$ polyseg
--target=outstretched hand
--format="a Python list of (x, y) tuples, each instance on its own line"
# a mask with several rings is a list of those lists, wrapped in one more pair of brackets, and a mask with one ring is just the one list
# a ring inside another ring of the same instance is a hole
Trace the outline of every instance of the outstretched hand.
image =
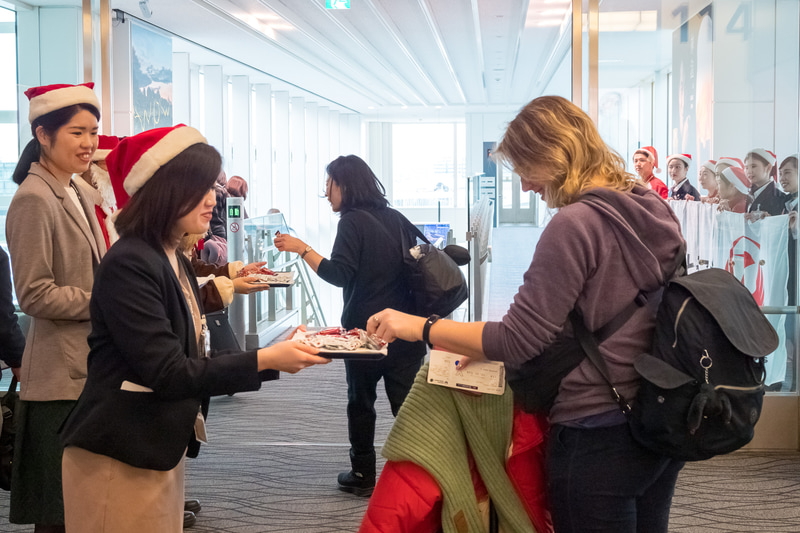
[(388, 342), (392, 342), (396, 339), (411, 341), (417, 341), (422, 340), (422, 332), (426, 319), (421, 317), (407, 314), (391, 309), (386, 309), (374, 314), (368, 319), (367, 328), (368, 333), (376, 335), (384, 340)]
[(256, 277), (250, 276), (245, 277), (237, 277), (232, 280), (234, 288), (234, 292), (238, 294), (249, 294), (269, 289), (269, 284), (261, 282)]
[[(294, 374), (305, 368), (318, 364), (327, 364), (332, 360), (330, 359), (318, 356), (319, 349), (301, 343), (290, 340), (286, 340), (265, 348), (258, 350), (258, 367), (259, 371), (270, 369)], [(292, 331), (288, 338), (291, 339), (297, 330), (305, 330), (305, 326), (301, 326)]]
[(308, 245), (299, 239), (291, 235), (282, 233), (277, 233), (273, 242), (277, 249), (282, 252), (286, 251), (296, 253), (302, 253)]

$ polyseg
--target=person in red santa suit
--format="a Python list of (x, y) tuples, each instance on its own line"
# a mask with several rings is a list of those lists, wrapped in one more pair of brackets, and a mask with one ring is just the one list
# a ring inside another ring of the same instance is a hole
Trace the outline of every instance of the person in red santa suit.
[(699, 201), (701, 195), (688, 179), (687, 173), (692, 160), (691, 154), (673, 154), (668, 157), (668, 173), (674, 184), (670, 191), (670, 199), (677, 200)]
[(98, 192), (95, 198), (95, 212), (106, 243), (106, 248), (110, 247), (111, 243), (118, 239), (113, 223), (112, 216), (117, 208), (113, 188), (109, 179), (105, 159), (112, 149), (119, 143), (119, 139), (115, 136), (98, 135), (98, 147), (92, 158), (92, 163), (87, 171), (80, 176)]
[(777, 178), (773, 172), (777, 159), (774, 153), (768, 150), (760, 148), (756, 148), (747, 153), (745, 160), (745, 174), (751, 182), (750, 194), (753, 199), (748, 209), (748, 214), (753, 214), (756, 219), (766, 215), (779, 215), (783, 213), (787, 199), (786, 195), (776, 187)]
[(653, 146), (645, 146), (635, 151), (633, 159), (635, 171), (643, 182), (658, 193), (663, 199), (667, 199), (669, 191), (664, 182), (654, 176), (654, 172), (658, 174), (661, 170), (658, 167), (658, 157), (657, 152)]
[(749, 193), (751, 185), (750, 181), (745, 174), (744, 170), (736, 166), (730, 166), (719, 173), (717, 177), (720, 201), (719, 206), (720, 211), (731, 211), (737, 213), (745, 213), (751, 200)]

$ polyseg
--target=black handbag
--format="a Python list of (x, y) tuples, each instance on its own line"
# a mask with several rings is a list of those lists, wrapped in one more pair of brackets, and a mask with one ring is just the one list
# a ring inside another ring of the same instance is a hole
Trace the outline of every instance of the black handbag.
[(17, 391), (17, 378), (13, 376), (7, 392), (1, 393), (0, 404), (0, 408), (2, 411), (2, 430), (0, 430), (0, 489), (6, 490), (10, 490), (11, 486), (12, 463), (14, 452), (14, 446), (16, 438), (16, 427), (14, 415), (16, 411), (19, 399)]
[[(449, 315), (468, 298), (469, 290), (466, 280), (459, 266), (469, 263), (469, 251), (459, 245), (448, 245), (443, 251), (431, 244), (422, 232), (404, 218), (404, 223), (408, 231), (401, 230), (400, 234), (406, 273), (414, 300), (414, 310), (413, 314), (426, 317), (435, 314), (442, 316)], [(391, 241), (395, 239), (380, 221), (370, 211), (364, 210), (386, 234)], [(412, 235), (423, 242), (418, 245), (412, 241)], [(416, 247), (416, 257), (410, 251)]]

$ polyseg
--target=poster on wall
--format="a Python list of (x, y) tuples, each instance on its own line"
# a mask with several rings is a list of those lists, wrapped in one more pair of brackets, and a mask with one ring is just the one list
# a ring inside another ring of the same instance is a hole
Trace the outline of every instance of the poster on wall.
[(673, 116), (673, 129), (671, 133), (671, 152), (692, 154), (693, 168), (689, 169), (689, 179), (696, 185), (697, 168), (704, 162), (712, 158), (713, 100), (713, 60), (712, 55), (713, 41), (712, 6), (708, 5), (694, 16), (689, 18), (673, 32), (672, 110)]
[(133, 23), (131, 30), (131, 45), (132, 53), (131, 64), (133, 104), (134, 134), (157, 127), (172, 126), (172, 43), (171, 39), (142, 25)]
[(495, 147), (496, 142), (490, 141), (492, 142), (483, 142), (483, 170), (484, 176), (489, 177), (496, 177), (497, 173), (496, 168), (496, 163), (492, 157), (493, 151)]

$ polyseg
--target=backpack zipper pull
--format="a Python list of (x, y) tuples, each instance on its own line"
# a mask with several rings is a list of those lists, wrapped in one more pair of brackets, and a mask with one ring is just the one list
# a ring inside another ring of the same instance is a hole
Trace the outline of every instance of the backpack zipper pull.
[(705, 384), (710, 384), (709, 379), (709, 369), (713, 366), (713, 362), (707, 351), (708, 350), (704, 350), (704, 355), (700, 359), (700, 366), (704, 369), (705, 379)]

